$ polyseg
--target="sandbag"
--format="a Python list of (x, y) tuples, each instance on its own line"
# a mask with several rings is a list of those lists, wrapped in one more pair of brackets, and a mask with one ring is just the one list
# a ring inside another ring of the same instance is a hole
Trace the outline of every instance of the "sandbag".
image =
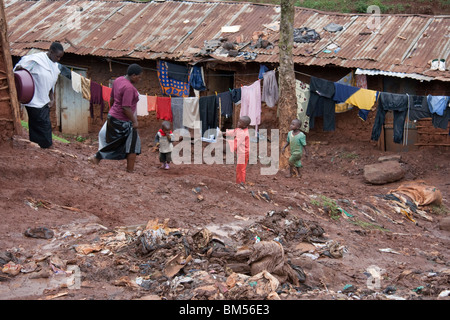
[(415, 202), (416, 205), (425, 205), (434, 204), (438, 205), (442, 204), (442, 194), (440, 190), (435, 187), (427, 185), (424, 181), (420, 180), (420, 181), (409, 182), (401, 185), (396, 189), (389, 192), (392, 193), (399, 193), (408, 196), (411, 200)]

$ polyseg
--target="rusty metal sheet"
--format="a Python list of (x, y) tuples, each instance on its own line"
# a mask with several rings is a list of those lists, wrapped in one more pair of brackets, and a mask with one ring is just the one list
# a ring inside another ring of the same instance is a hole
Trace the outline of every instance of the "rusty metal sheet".
[[(67, 0), (42, 1), (5, 0), (12, 54), (22, 55), (30, 48), (47, 49), (52, 41), (61, 41), (66, 51), (79, 55), (92, 55), (118, 58), (157, 59), (161, 58), (189, 62), (201, 59), (198, 55), (206, 41), (222, 38), (243, 43), (251, 41), (255, 32), (265, 31), (274, 48), (258, 48), (248, 45), (242, 51), (256, 54), (255, 62), (279, 63), (278, 48), (279, 32), (268, 29), (264, 26), (280, 21), (280, 8), (276, 5), (245, 3), (172, 1), (143, 3), (114, 1)], [(293, 50), (294, 63), (321, 66), (332, 65), (349, 68), (420, 74), (450, 82), (450, 73), (430, 70), (429, 61), (438, 58), (449, 59), (450, 49), (450, 16), (398, 15), (380, 15), (380, 29), (369, 28), (374, 17), (367, 14), (337, 14), (302, 8), (295, 8), (294, 28), (307, 27), (316, 30), (322, 38), (314, 43), (297, 44)], [(325, 26), (332, 22), (343, 26), (343, 30), (334, 33), (323, 30)], [(248, 62), (243, 57), (213, 56), (217, 59), (232, 62)], [(238, 32), (222, 32), (222, 26), (241, 26)], [(80, 23), (76, 29), (70, 19), (72, 15), (78, 16)]]

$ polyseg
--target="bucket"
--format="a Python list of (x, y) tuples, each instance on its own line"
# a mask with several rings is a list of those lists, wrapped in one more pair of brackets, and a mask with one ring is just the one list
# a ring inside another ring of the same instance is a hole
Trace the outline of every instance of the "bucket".
[(35, 87), (33, 78), (30, 72), (26, 69), (22, 69), (14, 72), (14, 76), (16, 88), (17, 93), (19, 102), (23, 104), (29, 103), (32, 99), (34, 95)]

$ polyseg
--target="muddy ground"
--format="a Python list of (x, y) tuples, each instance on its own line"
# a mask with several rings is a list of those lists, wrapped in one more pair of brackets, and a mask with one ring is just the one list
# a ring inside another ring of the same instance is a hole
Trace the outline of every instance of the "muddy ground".
[[(381, 152), (374, 143), (323, 132), (309, 132), (308, 137), (308, 157), (304, 158), (301, 178), (286, 178), (284, 169), (273, 175), (261, 175), (261, 163), (248, 166), (246, 186), (235, 185), (235, 166), (231, 164), (188, 164), (172, 165), (169, 171), (160, 169), (157, 153), (152, 152), (153, 137), (159, 127), (157, 123), (140, 130), (143, 152), (138, 157), (134, 174), (125, 172), (125, 161), (103, 161), (97, 166), (88, 163), (87, 158), (96, 151), (98, 144), (95, 133), (85, 140), (66, 136), (70, 144), (55, 141), (53, 150), (44, 150), (27, 141), (27, 132), (0, 146), (0, 209), (2, 220), (0, 229), (0, 300), (128, 300), (132, 299), (181, 300), (231, 299), (332, 300), (433, 300), (448, 299), (450, 268), (450, 232), (442, 227), (442, 221), (450, 212), (449, 149), (429, 148), (403, 153)], [(439, 190), (443, 196), (442, 204), (419, 207), (422, 214), (413, 213), (409, 216), (396, 211), (396, 203), (384, 197), (403, 183), (420, 180)], [(366, 184), (363, 176), (364, 166), (378, 162), (378, 157), (397, 154), (406, 173), (400, 181), (379, 185)], [(266, 256), (273, 274), (257, 273), (255, 261), (264, 254), (259, 251), (264, 245), (275, 245), (276, 250)]]

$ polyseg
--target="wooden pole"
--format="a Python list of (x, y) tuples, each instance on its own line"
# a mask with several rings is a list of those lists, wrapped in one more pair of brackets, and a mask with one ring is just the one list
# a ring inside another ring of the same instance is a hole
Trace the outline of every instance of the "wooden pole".
[(7, 24), (5, 12), (4, 4), (3, 0), (0, 0), (0, 38), (2, 50), (2, 54), (6, 69), (6, 76), (9, 89), (10, 103), (14, 125), (14, 133), (18, 135), (22, 134), (22, 129), (20, 113), (20, 107), (17, 94), (14, 77), (13, 70), (12, 60), (11, 58), (9, 41), (7, 35)]

